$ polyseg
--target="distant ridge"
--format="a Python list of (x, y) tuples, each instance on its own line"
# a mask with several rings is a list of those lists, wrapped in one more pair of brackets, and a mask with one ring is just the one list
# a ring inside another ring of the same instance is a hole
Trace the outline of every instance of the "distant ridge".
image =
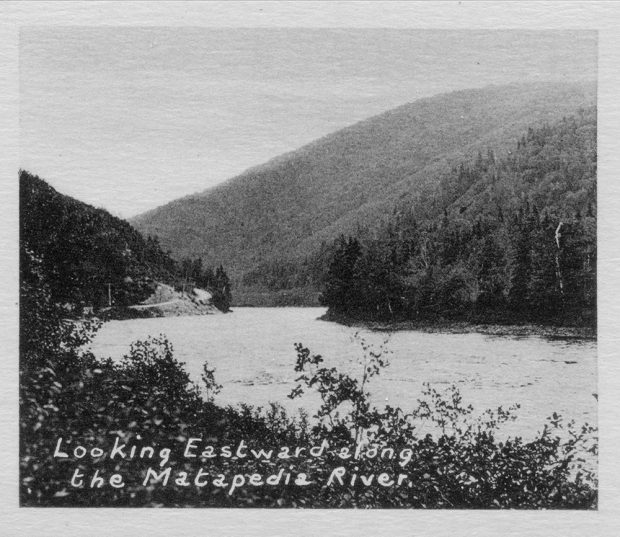
[(176, 200), (132, 219), (132, 223), (144, 234), (158, 237), (164, 249), (169, 249), (174, 257), (200, 257), (225, 264), (237, 289), (247, 286), (243, 278), (262, 266), (282, 262), (297, 262), (316, 253), (323, 241), (330, 241), (341, 233), (352, 233), (360, 226), (371, 227), (385, 218), (399, 201), (418, 194), (434, 184), (458, 162), (490, 147), (499, 155), (507, 151), (528, 128), (555, 121), (596, 103), (596, 83), (561, 83), (519, 84), (458, 91), (415, 101), (354, 124), (251, 169), (209, 190)]

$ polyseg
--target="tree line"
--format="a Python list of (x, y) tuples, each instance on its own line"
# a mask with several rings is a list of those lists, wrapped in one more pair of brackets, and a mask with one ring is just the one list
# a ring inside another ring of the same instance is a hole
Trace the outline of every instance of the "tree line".
[[(215, 269), (209, 266), (203, 268), (202, 258), (184, 258), (180, 263), (180, 273), (182, 280), (181, 284), (184, 288), (188, 285), (210, 290), (212, 294), (214, 306), (223, 311), (229, 311), (232, 299), (231, 282), (222, 265), (220, 265)], [(177, 288), (180, 283), (177, 282)]]

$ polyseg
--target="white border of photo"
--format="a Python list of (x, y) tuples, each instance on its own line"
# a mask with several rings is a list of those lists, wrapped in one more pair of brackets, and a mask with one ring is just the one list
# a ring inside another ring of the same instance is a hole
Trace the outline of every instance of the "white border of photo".
[[(620, 443), (620, 363), (617, 356), (620, 336), (615, 326), (620, 319), (618, 253), (620, 249), (620, 183), (615, 176), (620, 168), (620, 106), (617, 98), (620, 85), (620, 3), (599, 1), (581, 2), (540, 1), (532, 2), (196, 2), (6, 2), (0, 5), (0, 124), (2, 150), (0, 154), (0, 244), (1, 248), (0, 327), (2, 337), (0, 365), (1, 390), (0, 479), (0, 534), (24, 536), (47, 535), (214, 535), (447, 535), (505, 536), (516, 535), (600, 536), (615, 535), (620, 524), (620, 462), (618, 447)], [(598, 316), (600, 479), (598, 511), (507, 511), (339, 510), (217, 509), (197, 510), (175, 509), (54, 509), (20, 508), (18, 498), (18, 192), (17, 183), (19, 135), (18, 34), (20, 25), (102, 26), (309, 27), (469, 29), (586, 29), (599, 31), (598, 253)]]

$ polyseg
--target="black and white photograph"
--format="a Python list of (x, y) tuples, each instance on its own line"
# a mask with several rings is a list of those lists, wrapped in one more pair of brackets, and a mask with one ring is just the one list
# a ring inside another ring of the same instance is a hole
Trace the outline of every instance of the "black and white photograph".
[(600, 34), (596, 28), (420, 27), (362, 27), (335, 25), (21, 24), (18, 29), (18, 164), (12, 179), (18, 186), (19, 339), (18, 480), (14, 497), (20, 508), (202, 508), (290, 510), (456, 511), (479, 510), (599, 511), (599, 352), (600, 290), (598, 212)]

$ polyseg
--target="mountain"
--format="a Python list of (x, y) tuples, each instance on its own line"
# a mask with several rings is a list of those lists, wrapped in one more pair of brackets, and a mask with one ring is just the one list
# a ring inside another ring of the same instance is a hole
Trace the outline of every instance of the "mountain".
[[(150, 237), (145, 238), (127, 222), (99, 209), (58, 192), (43, 180), (25, 171), (20, 171), (20, 272), (22, 285), (32, 289), (44, 289), (51, 304), (59, 304), (65, 307), (66, 313), (80, 315), (84, 307), (99, 309), (108, 306), (110, 301), (115, 308), (105, 315), (150, 314), (154, 312), (153, 300), (146, 306), (134, 306), (150, 297), (157, 297), (156, 302), (175, 302), (165, 313), (172, 314), (182, 310), (186, 313), (213, 311), (213, 307), (206, 303), (212, 301), (218, 308), (227, 311), (229, 297), (223, 297), (216, 280), (228, 281), (222, 267), (214, 274), (212, 270), (202, 271), (202, 266), (194, 267), (192, 275), (162, 250), (157, 240)], [(169, 289), (168, 296), (163, 298), (156, 296), (159, 288)], [(178, 294), (163, 282), (183, 288)], [(197, 284), (211, 292), (191, 290)], [(125, 307), (135, 308), (130, 312)]]
[(176, 271), (175, 262), (162, 250), (155, 239), (144, 239), (139, 232), (128, 223), (111, 215), (105, 210), (96, 208), (58, 192), (41, 179), (25, 171), (20, 171), (20, 242), (22, 278), (38, 274), (50, 289), (52, 302), (78, 306), (102, 306), (108, 303), (108, 284), (110, 284), (114, 303), (120, 305), (132, 304), (147, 297), (150, 293), (150, 283), (155, 280), (171, 281)]
[(314, 257), (327, 257), (325, 245), (340, 234), (356, 233), (360, 226), (372, 227), (386, 220), (400, 200), (433, 189), (457, 162), (491, 146), (497, 155), (505, 154), (527, 129), (560, 119), (596, 102), (596, 85), (592, 83), (543, 83), (504, 86), (460, 91), (419, 100), (355, 124), (249, 170), (222, 184), (201, 193), (179, 199), (134, 218), (132, 222), (142, 233), (158, 237), (163, 247), (170, 250), (174, 258), (199, 257), (225, 264), (239, 298), (249, 291), (277, 292), (287, 288), (317, 288)]
[(323, 282), (322, 302), (329, 307), (328, 315), (334, 318), (358, 319), (378, 321), (413, 321), (419, 323), (454, 320), (482, 323), (537, 323), (596, 328), (596, 210), (597, 128), (596, 107), (589, 107), (559, 121), (528, 130), (515, 144), (509, 154), (499, 158), (492, 150), (461, 163), (442, 178), (432, 195), (403, 200), (386, 225), (374, 227), (373, 233), (338, 240)]

